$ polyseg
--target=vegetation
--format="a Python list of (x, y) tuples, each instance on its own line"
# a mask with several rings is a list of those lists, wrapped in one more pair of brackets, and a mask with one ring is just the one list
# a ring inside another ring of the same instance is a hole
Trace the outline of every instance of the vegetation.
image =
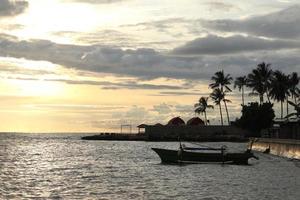
[(260, 104), (256, 102), (252, 102), (247, 105), (242, 106), (242, 114), (241, 118), (236, 120), (235, 124), (240, 127), (249, 130), (254, 134), (248, 136), (254, 137), (258, 137), (260, 136), (260, 132), (262, 129), (271, 127), (273, 120), (275, 116), (273, 108), (273, 104), (269, 103), (269, 102), (261, 104)]
[(257, 68), (252, 70), (253, 71), (249, 74), (248, 75), (247, 82), (247, 86), (252, 89), (252, 93), (251, 91), (250, 95), (258, 95), (259, 97), (260, 104), (262, 104), (264, 101), (264, 94), (266, 94), (269, 101), (270, 102), (268, 91), (270, 87), (271, 83), (272, 71), (270, 68), (271, 64), (267, 64), (263, 62), (263, 63), (258, 64)]
[(206, 109), (208, 108), (212, 108), (213, 110), (214, 106), (208, 104), (208, 97), (201, 97), (198, 102), (199, 103), (197, 103), (194, 105), (195, 109), (195, 113), (200, 114), (200, 113), (204, 113), (205, 119), (205, 125), (207, 125), (207, 118)]
[[(227, 92), (231, 92), (232, 91), (229, 86), (230, 85), (232, 80), (233, 80), (230, 74), (225, 75), (223, 70), (215, 73), (213, 77), (211, 78), (214, 82), (209, 85), (214, 91), (217, 89), (221, 90), (219, 91), (217, 91), (216, 94), (213, 95), (214, 98), (218, 98), (214, 95), (218, 94), (219, 96), (220, 97), (222, 97), (221, 101), (223, 101), (226, 111), (227, 116), (228, 124), (230, 124), (229, 114), (228, 112), (227, 103), (232, 101), (225, 98)], [(217, 102), (219, 103), (215, 105), (219, 105), (220, 107), (221, 108), (220, 102), (219, 102), (214, 99), (216, 104)], [(221, 116), (222, 114), (221, 110), (220, 109)], [(223, 121), (222, 124), (223, 126)], [(221, 93), (219, 94), (217, 93)]]
[(245, 76), (240, 76), (242, 77), (237, 77), (234, 83), (234, 88), (236, 88), (236, 87), (240, 90), (238, 91), (242, 91), (242, 106), (245, 105), (244, 96), (244, 88), (247, 84), (247, 77)]
[(224, 98), (224, 92), (222, 92), (220, 88), (215, 88), (211, 94), (210, 96), (213, 100), (216, 105), (219, 105), (220, 114), (221, 122), (222, 127), (224, 123), (223, 122), (223, 117), (222, 113), (221, 102)]
[[(300, 118), (300, 110), (298, 101), (300, 101), (300, 91), (299, 86), (300, 78), (296, 72), (287, 75), (278, 70), (274, 71), (271, 68), (271, 64), (262, 62), (247, 75), (238, 77), (234, 80), (234, 88), (237, 88), (242, 94), (242, 117), (236, 121), (236, 124), (252, 131), (260, 131), (261, 129), (270, 127), (275, 116), (271, 100), (280, 103), (280, 116), (283, 120), (284, 113), (283, 110), (284, 102), (286, 102), (286, 118), (297, 116), (296, 117)], [(229, 114), (227, 106), (227, 103), (232, 102), (225, 96), (230, 92), (232, 92), (230, 86), (233, 79), (229, 74), (225, 74), (223, 70), (214, 73), (211, 79), (213, 82), (209, 86), (212, 90), (210, 97), (219, 108), (221, 124), (224, 125), (223, 119), (222, 106), (223, 102), (227, 116), (228, 124), (230, 124)], [(195, 104), (195, 113), (204, 113), (206, 122), (207, 121), (206, 114), (206, 108), (212, 108), (212, 106), (208, 104), (208, 97), (201, 97), (198, 103)], [(244, 96), (246, 87), (250, 89), (249, 95), (254, 95), (259, 96), (259, 103), (255, 102), (251, 102), (246, 105)], [(289, 114), (289, 105), (293, 105), (295, 112)], [(263, 100), (267, 97), (267, 103)]]
[(292, 113), (287, 115), (286, 118), (288, 118), (292, 116), (296, 116), (296, 117), (300, 118), (300, 103), (297, 104), (293, 102), (289, 101), (287, 102), (292, 105), (292, 107), (293, 105), (296, 112)]
[(275, 71), (271, 79), (270, 95), (272, 99), (276, 100), (276, 101), (281, 103), (281, 118), (283, 118), (283, 103), (288, 96), (289, 94), (289, 78), (283, 73), (279, 71)]

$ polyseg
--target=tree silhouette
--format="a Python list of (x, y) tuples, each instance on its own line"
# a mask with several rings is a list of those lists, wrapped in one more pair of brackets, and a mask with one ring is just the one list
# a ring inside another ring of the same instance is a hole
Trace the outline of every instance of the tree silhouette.
[(234, 88), (238, 87), (237, 88), (240, 90), (238, 91), (242, 91), (242, 105), (245, 105), (244, 98), (244, 85), (245, 87), (247, 83), (247, 79), (246, 76), (240, 76), (242, 77), (237, 77), (234, 83)]
[(221, 102), (224, 98), (224, 92), (222, 92), (220, 88), (215, 88), (211, 94), (210, 93), (210, 97), (215, 101), (213, 102), (217, 105), (219, 105), (220, 114), (221, 120), (221, 125), (223, 126), (224, 123), (223, 122), (222, 110), (221, 106)]
[(258, 64), (257, 68), (252, 70), (252, 71), (250, 74), (249, 73), (247, 78), (248, 80), (246, 85), (252, 89), (251, 95), (258, 95), (259, 97), (260, 104), (262, 104), (264, 101), (264, 94), (266, 94), (269, 101), (270, 103), (268, 92), (270, 86), (270, 82), (273, 71), (270, 69), (271, 64), (267, 64), (263, 62), (259, 64)]
[(270, 97), (278, 102), (280, 101), (281, 103), (281, 118), (283, 118), (283, 103), (286, 99), (289, 94), (289, 78), (285, 74), (278, 70), (273, 73), (273, 76), (271, 80), (270, 89)]
[[(230, 92), (232, 91), (229, 87), (230, 84), (233, 79), (230, 75), (230, 74), (225, 75), (223, 70), (217, 72), (212, 76), (211, 80), (215, 81), (209, 85), (212, 89), (215, 89), (219, 88), (223, 96), (222, 100), (224, 103), (224, 104), (226, 111), (227, 116), (228, 124), (230, 124), (229, 114), (228, 112), (227, 103), (225, 102), (231, 102), (230, 100), (226, 99), (225, 98), (226, 92)], [(225, 91), (224, 89), (225, 87)]]
[(212, 105), (208, 105), (208, 97), (201, 97), (198, 102), (199, 103), (197, 103), (194, 105), (195, 109), (195, 113), (200, 114), (200, 113), (204, 113), (205, 119), (205, 125), (207, 125), (207, 118), (206, 109), (208, 108), (212, 108), (213, 110), (214, 106)]

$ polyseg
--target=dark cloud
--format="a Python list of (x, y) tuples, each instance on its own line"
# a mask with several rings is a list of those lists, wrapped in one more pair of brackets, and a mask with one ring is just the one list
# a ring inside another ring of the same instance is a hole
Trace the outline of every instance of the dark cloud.
[[(213, 73), (221, 69), (232, 73), (233, 76), (244, 74), (248, 72), (259, 63), (263, 61), (272, 63), (276, 66), (284, 67), (287, 71), (297, 70), (299, 66), (299, 49), (295, 49), (299, 42), (293, 42), (281, 40), (268, 40), (250, 37), (236, 36), (225, 38), (214, 36), (209, 36), (203, 39), (198, 39), (188, 43), (184, 47), (189, 51), (182, 51), (182, 47), (173, 51), (185, 55), (172, 55), (172, 53), (165, 53), (159, 52), (153, 49), (129, 49), (125, 50), (108, 46), (93, 45), (87, 46), (58, 44), (45, 40), (40, 40), (20, 41), (13, 38), (5, 37), (0, 37), (0, 56), (4, 56), (19, 58), (24, 58), (30, 60), (44, 60), (70, 68), (82, 71), (111, 74), (119, 76), (130, 76), (135, 77), (141, 80), (148, 80), (162, 77), (167, 78), (197, 80), (209, 80)], [(153, 86), (143, 85), (133, 86), (129, 85), (113, 85), (110, 89), (123, 87), (140, 88), (153, 88)], [(189, 50), (190, 46), (206, 42), (204, 47), (195, 45), (195, 49)], [(196, 57), (189, 54), (198, 54)], [(265, 50), (258, 53), (257, 50)], [(198, 55), (202, 53), (206, 55)], [(211, 54), (207, 55), (208, 51)], [(163, 88), (159, 85), (158, 88)], [(245, 53), (244, 47), (247, 51)]]
[(199, 38), (189, 42), (182, 46), (178, 47), (174, 49), (173, 53), (177, 54), (186, 55), (201, 55), (205, 54), (209, 55), (228, 54), (244, 52), (252, 51), (265, 50), (272, 50), (287, 49), (300, 48), (300, 42), (296, 41), (276, 40), (270, 40), (253, 37), (248, 36), (248, 37), (237, 35), (229, 37), (221, 37), (213, 35), (209, 35), (203, 38)]
[(221, 31), (230, 32), (248, 33), (252, 35), (269, 37), (276, 38), (285, 38), (283, 39), (292, 38), (300, 38), (300, 5), (295, 5), (280, 11), (265, 15), (261, 16), (250, 17), (245, 19), (239, 20), (203, 20), (202, 25), (209, 28)]
[(123, 89), (133, 89), (152, 90), (175, 90), (184, 89), (183, 87), (177, 86), (164, 85), (146, 84), (140, 84), (136, 82), (132, 81), (123, 82), (121, 83), (117, 83), (105, 81), (94, 81), (84, 80), (86, 81), (80, 80), (74, 80), (54, 79), (47, 79), (47, 81), (55, 81), (64, 82), (68, 84), (74, 84), (79, 85), (77, 84), (92, 85), (97, 85), (102, 87), (102, 89), (108, 89), (112, 90)]
[(12, 16), (17, 15), (23, 12), (28, 6), (29, 5), (27, 1), (16, 1), (4, 0), (0, 0), (0, 17), (3, 16)]

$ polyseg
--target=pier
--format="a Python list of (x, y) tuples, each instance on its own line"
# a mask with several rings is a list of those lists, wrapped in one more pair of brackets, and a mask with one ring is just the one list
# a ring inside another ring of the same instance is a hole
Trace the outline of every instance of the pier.
[(252, 138), (249, 142), (249, 148), (252, 142), (252, 149), (258, 151), (268, 153), (275, 155), (293, 159), (300, 159), (300, 140), (287, 139), (283, 139), (263, 138)]

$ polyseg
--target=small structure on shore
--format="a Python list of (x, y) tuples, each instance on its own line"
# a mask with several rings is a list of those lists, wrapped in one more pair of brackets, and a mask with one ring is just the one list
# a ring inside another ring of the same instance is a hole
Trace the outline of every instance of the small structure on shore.
[(145, 129), (147, 125), (145, 124), (141, 124), (137, 126), (138, 130), (138, 134), (142, 134), (145, 133)]
[(192, 126), (205, 125), (204, 121), (198, 117), (194, 117), (192, 118), (187, 121), (187, 125), (190, 126)]
[(198, 117), (194, 117), (190, 119), (185, 123), (183, 119), (179, 117), (175, 117), (170, 119), (166, 125), (159, 124), (151, 125), (145, 125), (145, 136), (149, 139), (147, 140), (161, 141), (178, 140), (178, 136), (179, 137), (186, 140), (197, 141), (202, 140), (200, 141), (207, 140), (228, 140), (235, 139), (240, 140), (246, 135), (250, 132), (234, 126), (209, 125), (205, 125), (204, 121)]
[(169, 121), (167, 124), (169, 126), (184, 126), (185, 124), (184, 120), (179, 117), (175, 117), (170, 120)]
[(272, 138), (287, 139), (293, 139), (300, 140), (300, 118), (293, 118), (291, 119), (275, 120), (272, 128), (268, 129), (268, 137)]

